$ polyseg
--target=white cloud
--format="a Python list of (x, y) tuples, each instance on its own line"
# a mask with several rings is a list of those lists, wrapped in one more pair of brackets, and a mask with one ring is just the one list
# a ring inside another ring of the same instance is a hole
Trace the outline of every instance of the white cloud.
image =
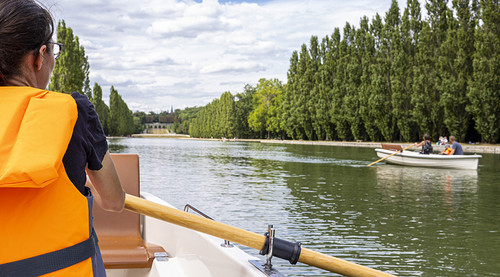
[(264, 71), (265, 69), (264, 65), (261, 63), (249, 61), (237, 61), (235, 62), (221, 62), (216, 64), (212, 64), (205, 67), (200, 70), (200, 73), (206, 74), (207, 73), (215, 73), (234, 74), (238, 74), (252, 72), (257, 72)]
[[(221, 3), (216, 0), (195, 1), (191, 0), (93, 0), (89, 1), (71, 0), (41, 0), (50, 8), (56, 20), (63, 19), (79, 38), (88, 55), (91, 69), (91, 82), (98, 82), (103, 88), (104, 97), (109, 97), (109, 87), (113, 85), (132, 109), (148, 111), (169, 110), (172, 104), (176, 108), (205, 105), (226, 91), (241, 92), (245, 84), (256, 84), (260, 78), (277, 78), (285, 83), (291, 52), (299, 49), (303, 43), (309, 44), (310, 37), (315, 34), (320, 39), (332, 33), (335, 27), (344, 28), (346, 21), (357, 26), (361, 17), (366, 15), (371, 19), (377, 12), (383, 17), (390, 7), (391, 0), (321, 0), (311, 1), (287, 0), (259, 1), (259, 4), (240, 1)], [(401, 14), (406, 4), (403, 0), (399, 0)]]

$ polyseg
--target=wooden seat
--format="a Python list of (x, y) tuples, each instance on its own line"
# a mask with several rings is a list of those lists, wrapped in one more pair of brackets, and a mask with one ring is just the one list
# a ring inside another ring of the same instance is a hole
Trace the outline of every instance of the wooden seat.
[(397, 151), (403, 150), (402, 149), (401, 145), (397, 144), (385, 144), (383, 143), (381, 144), (382, 148), (383, 149)]
[[(123, 211), (119, 213), (112, 212), (108, 212), (100, 208), (98, 204), (94, 203), (93, 209), (94, 223), (94, 227), (98, 236), (99, 244), (105, 267), (106, 269), (125, 268), (144, 268), (151, 267), (154, 257), (154, 252), (166, 252), (163, 248), (159, 246), (147, 243), (142, 239), (140, 228), (140, 215), (127, 211)], [(139, 157), (135, 154), (111, 154), (122, 185), (126, 193), (136, 196), (140, 195)]]

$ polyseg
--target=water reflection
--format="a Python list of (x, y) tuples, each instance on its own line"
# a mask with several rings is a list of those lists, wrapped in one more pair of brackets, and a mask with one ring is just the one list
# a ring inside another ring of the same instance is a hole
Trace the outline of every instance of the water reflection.
[(477, 213), (477, 199), (478, 177), (477, 171), (406, 167), (387, 165), (376, 166), (377, 180), (376, 186), (380, 199), (380, 204), (387, 208), (385, 215), (381, 215), (379, 224), (385, 225), (384, 229), (391, 230), (395, 235), (389, 238), (381, 236), (387, 243), (396, 244), (403, 248), (415, 251), (420, 259), (417, 264), (426, 266), (425, 272), (435, 272), (431, 275), (447, 275), (452, 274), (466, 263), (472, 266), (476, 266), (478, 261), (473, 249), (464, 246), (474, 242), (470, 234), (476, 232), (477, 227), (470, 224), (475, 221), (475, 217)]
[(110, 138), (109, 140), (108, 138), (109, 150), (112, 153), (121, 153), (126, 152), (127, 145), (124, 143), (122, 138)]
[(437, 189), (458, 190), (466, 190), (472, 193), (477, 192), (478, 172), (475, 170), (441, 169), (434, 168), (412, 167), (393, 165), (381, 165), (372, 168), (376, 170), (377, 178), (377, 184), (382, 187), (389, 189), (406, 185), (411, 187), (406, 188), (413, 190), (424, 190), (429, 184), (438, 185)]

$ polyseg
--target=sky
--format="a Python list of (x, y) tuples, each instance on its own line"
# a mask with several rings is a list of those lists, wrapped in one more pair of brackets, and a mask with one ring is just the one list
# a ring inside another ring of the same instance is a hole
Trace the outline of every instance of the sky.
[[(361, 16), (368, 16), (371, 20), (377, 12), (383, 17), (390, 7), (391, 0), (227, 0), (85, 0), (40, 0), (51, 12), (56, 22), (63, 18), (84, 47), (89, 60), (91, 88), (96, 81), (103, 89), (103, 100), (109, 104), (109, 89), (113, 85), (132, 111), (157, 112), (205, 105), (229, 90), (233, 95), (243, 91), (245, 84), (256, 85), (261, 78), (278, 79), (283, 83), (287, 83), (287, 72), (292, 51), (300, 51), (302, 43), (308, 45), (312, 34), (320, 39), (332, 34), (335, 27), (343, 28), (347, 22), (358, 27)], [(397, 0), (402, 14), (407, 0)]]

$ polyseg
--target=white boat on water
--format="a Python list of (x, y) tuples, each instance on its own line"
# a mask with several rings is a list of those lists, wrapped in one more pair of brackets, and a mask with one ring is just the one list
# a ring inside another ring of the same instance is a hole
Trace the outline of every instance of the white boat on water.
[[(378, 157), (385, 158), (385, 162), (392, 164), (411, 166), (441, 168), (462, 169), (477, 170), (479, 159), (483, 156), (479, 155), (450, 155), (428, 154), (420, 154), (419, 152), (411, 151), (404, 151), (393, 155), (397, 150), (401, 150), (401, 148), (397, 149), (392, 148), (390, 149), (375, 149)], [(391, 157), (386, 158), (387, 156)]]
[[(284, 276), (273, 268), (271, 272), (264, 273), (251, 263), (263, 264), (259, 259), (244, 252), (239, 248), (221, 239), (176, 225), (163, 221), (128, 211), (117, 213), (107, 212), (94, 204), (94, 226), (99, 239), (99, 244), (108, 277), (156, 277), (167, 276), (192, 277), (215, 276), (238, 276), (249, 277)], [(123, 186), (128, 194), (139, 196), (140, 192), (139, 183), (139, 161), (137, 155), (129, 154), (113, 154), (112, 156)], [(141, 193), (142, 198), (167, 206), (172, 206), (149, 193)]]

